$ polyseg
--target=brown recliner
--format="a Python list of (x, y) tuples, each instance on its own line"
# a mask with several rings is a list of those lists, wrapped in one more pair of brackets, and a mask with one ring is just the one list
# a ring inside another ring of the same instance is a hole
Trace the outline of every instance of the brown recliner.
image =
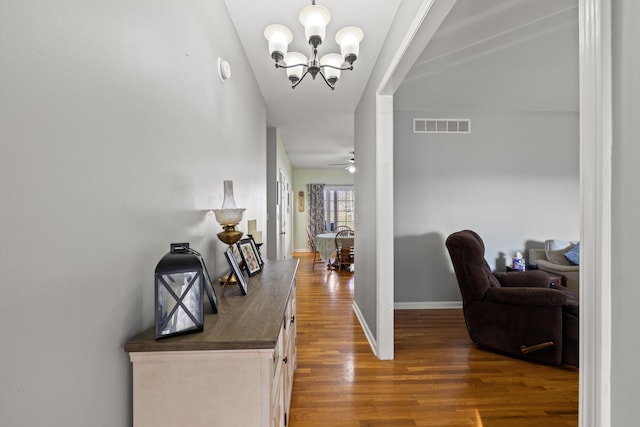
[(563, 287), (550, 287), (550, 280), (545, 272), (533, 270), (520, 272), (493, 273), (484, 257), (484, 243), (478, 234), (470, 230), (464, 230), (450, 235), (445, 242), (449, 252), (462, 296), (465, 321), (471, 340), (483, 347), (523, 358), (556, 365), (565, 364), (578, 366), (578, 321), (579, 303), (575, 293)]

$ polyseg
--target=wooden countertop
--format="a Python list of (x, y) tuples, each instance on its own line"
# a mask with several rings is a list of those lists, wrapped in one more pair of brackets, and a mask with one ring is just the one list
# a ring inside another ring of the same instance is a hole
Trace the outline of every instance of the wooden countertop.
[(228, 288), (224, 297), (220, 297), (220, 286), (213, 284), (218, 298), (218, 314), (213, 314), (206, 295), (202, 296), (205, 303), (204, 331), (155, 340), (153, 326), (130, 339), (124, 346), (126, 352), (186, 351), (205, 350), (262, 349), (275, 347), (289, 296), (293, 285), (299, 261), (295, 259), (287, 260), (266, 260), (261, 273), (247, 279), (248, 291), (246, 296), (242, 296), (237, 286)]

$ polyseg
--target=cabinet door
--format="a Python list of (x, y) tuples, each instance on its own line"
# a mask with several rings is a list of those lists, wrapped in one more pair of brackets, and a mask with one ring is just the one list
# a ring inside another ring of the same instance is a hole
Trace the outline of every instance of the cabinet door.
[(296, 304), (295, 285), (287, 305), (285, 324), (288, 323), (284, 345), (284, 354), (282, 371), (283, 377), (283, 397), (285, 417), (288, 418), (290, 407), (294, 373), (297, 361), (296, 342), (297, 325), (296, 324)]
[(271, 427), (284, 427), (285, 425), (284, 405), (283, 398), (283, 393), (282, 374), (279, 378), (278, 384), (276, 385), (272, 403), (271, 418)]

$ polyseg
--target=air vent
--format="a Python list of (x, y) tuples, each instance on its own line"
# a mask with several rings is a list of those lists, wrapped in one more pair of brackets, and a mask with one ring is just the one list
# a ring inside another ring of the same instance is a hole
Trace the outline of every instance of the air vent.
[(470, 119), (433, 119), (413, 118), (413, 133), (470, 133)]

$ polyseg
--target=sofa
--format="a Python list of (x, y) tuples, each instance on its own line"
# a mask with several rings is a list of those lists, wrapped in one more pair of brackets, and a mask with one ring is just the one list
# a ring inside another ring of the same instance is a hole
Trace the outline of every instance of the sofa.
[(547, 272), (564, 276), (566, 280), (564, 284), (575, 293), (579, 296), (579, 252), (580, 244), (576, 241), (550, 240), (546, 240), (544, 249), (530, 249), (528, 264), (535, 266), (539, 269)]

